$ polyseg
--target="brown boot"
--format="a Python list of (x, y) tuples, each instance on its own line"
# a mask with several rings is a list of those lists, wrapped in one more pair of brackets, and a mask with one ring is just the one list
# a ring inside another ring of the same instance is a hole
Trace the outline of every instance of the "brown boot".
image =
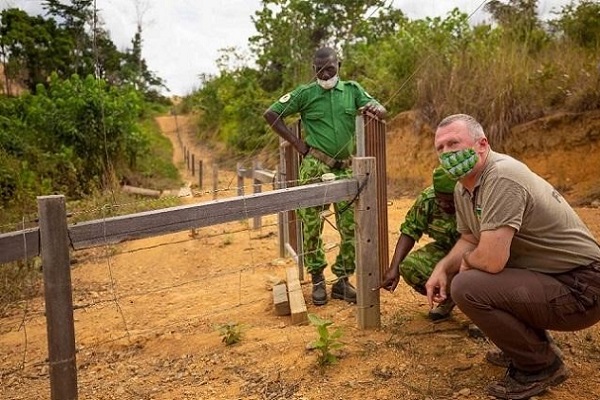
[(569, 373), (566, 367), (563, 363), (559, 356), (552, 365), (537, 372), (531, 372), (521, 371), (515, 368), (511, 365), (508, 369), (504, 379), (488, 386), (487, 393), (500, 399), (516, 400), (527, 399), (542, 393), (549, 388), (557, 385), (565, 381), (568, 377)]

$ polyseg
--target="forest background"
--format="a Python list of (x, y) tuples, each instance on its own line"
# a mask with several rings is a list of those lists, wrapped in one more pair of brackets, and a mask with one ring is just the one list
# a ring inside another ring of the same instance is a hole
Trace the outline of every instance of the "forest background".
[[(300, 83), (312, 81), (311, 58), (316, 49), (327, 44), (339, 50), (342, 61), (342, 79), (357, 80), (388, 108), (390, 121), (412, 109), (420, 124), (434, 126), (441, 117), (455, 112), (468, 112), (482, 122), (495, 149), (502, 150), (511, 144), (512, 128), (525, 122), (560, 113), (582, 113), (600, 110), (600, 3), (584, 0), (563, 7), (552, 19), (543, 21), (536, 14), (536, 0), (487, 1), (481, 3), (493, 22), (473, 25), (468, 15), (456, 8), (445, 17), (411, 20), (383, 0), (343, 1), (266, 0), (252, 18), (258, 34), (249, 39), (251, 58), (245, 58), (234, 48), (224, 49), (217, 61), (219, 74), (199, 76), (199, 89), (182, 99), (166, 99), (159, 94), (163, 81), (149, 69), (143, 57), (143, 25), (141, 21), (128, 49), (119, 52), (102, 24), (92, 0), (46, 1), (46, 16), (32, 16), (17, 8), (4, 10), (0, 15), (0, 66), (3, 72), (0, 90), (0, 225), (5, 232), (35, 223), (36, 196), (58, 193), (66, 195), (70, 212), (108, 203), (111, 215), (121, 212), (118, 205), (129, 200), (118, 189), (122, 182), (160, 190), (179, 185), (181, 179), (171, 161), (171, 143), (160, 135), (153, 119), (157, 114), (169, 112), (191, 114), (196, 120), (195, 134), (198, 140), (212, 147), (223, 163), (259, 156), (268, 167), (276, 162), (278, 139), (265, 124), (261, 114), (276, 99)], [(0, 270), (6, 288), (0, 291), (0, 304), (8, 304), (24, 296), (22, 281), (40, 273), (34, 262), (22, 262)], [(406, 186), (416, 192), (421, 188), (406, 174)], [(600, 193), (597, 188), (582, 196), (590, 201)]]

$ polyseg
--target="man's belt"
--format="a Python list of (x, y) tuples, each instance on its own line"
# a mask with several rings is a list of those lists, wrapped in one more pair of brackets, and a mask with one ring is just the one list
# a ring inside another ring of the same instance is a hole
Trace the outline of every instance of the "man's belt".
[(311, 147), (306, 155), (309, 155), (322, 162), (332, 169), (345, 169), (351, 167), (351, 159), (339, 160), (331, 157), (325, 153), (315, 148)]

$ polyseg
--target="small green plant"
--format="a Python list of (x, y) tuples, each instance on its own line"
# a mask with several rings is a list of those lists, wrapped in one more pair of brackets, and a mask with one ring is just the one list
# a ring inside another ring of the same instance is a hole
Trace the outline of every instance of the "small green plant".
[(233, 237), (231, 235), (227, 235), (224, 239), (221, 247), (224, 247), (232, 244), (233, 242)]
[(311, 347), (319, 352), (317, 359), (318, 365), (321, 367), (337, 363), (338, 359), (336, 355), (331, 352), (344, 346), (343, 343), (338, 340), (343, 334), (341, 328), (337, 328), (332, 334), (329, 330), (329, 326), (333, 324), (333, 322), (329, 320), (323, 319), (314, 314), (308, 314), (309, 322), (316, 327), (319, 338), (310, 344)]
[(227, 346), (235, 344), (241, 341), (242, 337), (243, 326), (236, 322), (229, 322), (217, 326), (217, 330), (218, 330), (222, 337), (222, 341)]

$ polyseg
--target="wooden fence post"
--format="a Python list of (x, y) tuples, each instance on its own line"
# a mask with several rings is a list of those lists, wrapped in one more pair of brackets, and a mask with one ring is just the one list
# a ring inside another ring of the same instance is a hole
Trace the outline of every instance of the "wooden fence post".
[(217, 163), (213, 163), (212, 179), (213, 181), (213, 199), (217, 199), (218, 183), (218, 165)]
[[(255, 160), (256, 161), (253, 161), (252, 169), (253, 173), (253, 193), (261, 193), (262, 191), (262, 185), (261, 181), (255, 178), (254, 175), (255, 171), (256, 171), (261, 168), (259, 162)], [(262, 223), (261, 216), (257, 216), (253, 218), (253, 229), (260, 229), (262, 225)]]
[(198, 168), (199, 186), (199, 190), (202, 190), (203, 188), (203, 162), (204, 161), (200, 160), (198, 162)]
[(364, 116), (360, 116), (356, 126), (357, 134), (357, 147), (362, 141), (362, 153), (357, 153), (357, 156), (371, 157), (375, 157), (375, 167), (377, 171), (377, 193), (378, 209), (379, 249), (379, 266), (380, 276), (383, 276), (389, 265), (388, 226), (387, 192), (386, 157), (386, 125), (385, 121), (381, 120), (370, 114), (365, 114)]
[[(286, 239), (286, 230), (284, 229), (284, 225), (286, 220), (285, 218), (286, 212), (277, 212), (278, 220), (278, 234), (279, 254), (280, 258), (284, 258), (286, 253), (285, 247)], [(280, 157), (280, 164), (277, 169), (275, 175), (275, 189), (281, 189), (285, 187), (282, 185), (281, 164), (282, 157)]]
[(77, 399), (77, 375), (71, 277), (69, 255), (69, 246), (65, 200), (64, 196), (55, 195), (38, 197), (38, 204), (41, 251), (43, 273), (49, 356), (49, 365), (51, 396), (51, 400), (68, 400)]
[(194, 178), (195, 175), (195, 154), (192, 154), (191, 157), (191, 173)]
[(243, 196), (244, 194), (244, 177), (245, 169), (242, 164), (241, 162), (238, 162), (236, 167), (237, 177), (237, 195), (239, 196)]
[(379, 262), (380, 258), (379, 251), (378, 213), (376, 161), (374, 157), (356, 157), (353, 161), (353, 175), (359, 185), (359, 194), (355, 204), (356, 238), (356, 265), (358, 324), (360, 329), (380, 328), (380, 294), (378, 288), (380, 283), (379, 270)]
[(180, 133), (179, 125), (178, 123), (177, 114), (175, 110), (172, 110), (171, 113), (174, 117), (175, 121), (176, 133), (180, 149), (184, 146), (182, 146), (182, 141)]

